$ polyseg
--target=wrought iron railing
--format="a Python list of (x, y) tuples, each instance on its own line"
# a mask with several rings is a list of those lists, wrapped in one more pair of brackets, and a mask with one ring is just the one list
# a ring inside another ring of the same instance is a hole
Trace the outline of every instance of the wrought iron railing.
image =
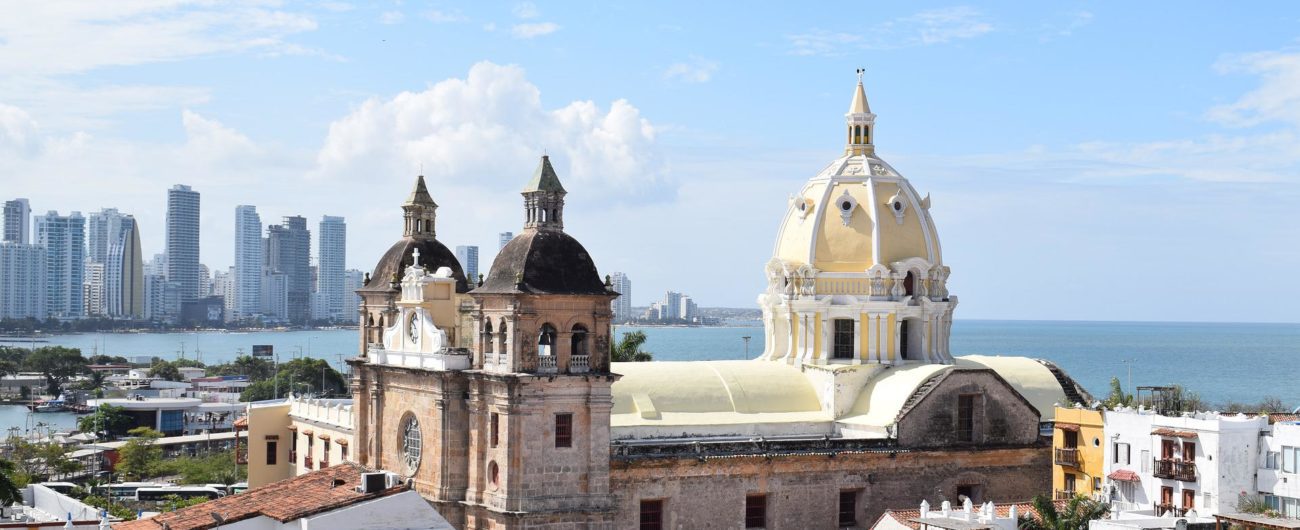
[(1155, 458), (1153, 468), (1153, 475), (1158, 478), (1162, 478), (1171, 479), (1188, 482), (1197, 480), (1196, 475), (1196, 467), (1194, 462), (1179, 461), (1177, 460)]

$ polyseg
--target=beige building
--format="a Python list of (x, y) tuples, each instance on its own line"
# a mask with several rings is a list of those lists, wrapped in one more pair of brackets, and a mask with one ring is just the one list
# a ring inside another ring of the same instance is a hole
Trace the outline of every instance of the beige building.
[(336, 464), (351, 461), (350, 447), (353, 443), (353, 413), (350, 399), (311, 399), (292, 396), (282, 400), (257, 402), (249, 405), (248, 422), (249, 427), (247, 457), (249, 487), (255, 487), (298, 476)]
[(911, 508), (918, 503), (1020, 501), (1051, 489), (1051, 444), (1040, 433), (1056, 406), (1088, 399), (1066, 374), (1043, 360), (994, 356), (952, 357), (947, 346), (955, 296), (950, 296), (929, 202), (874, 151), (874, 120), (860, 82), (846, 115), (846, 152), (806, 183), (782, 221), (760, 305), (764, 311), (766, 350), (757, 360), (743, 361), (610, 363), (610, 300), (617, 296), (582, 245), (563, 231), (565, 190), (546, 156), (523, 191), (524, 228), (500, 252), (483, 284), (468, 285), (453, 255), (435, 238), (435, 205), (421, 177), (404, 207), (405, 236), (379, 261), (362, 295), (362, 354), (352, 360), (357, 462), (403, 474), (457, 528), (862, 528), (890, 508)]

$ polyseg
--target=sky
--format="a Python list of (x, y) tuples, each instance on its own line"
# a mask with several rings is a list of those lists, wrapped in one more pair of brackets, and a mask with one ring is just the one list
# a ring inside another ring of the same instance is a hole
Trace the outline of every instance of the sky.
[(1257, 2), (1247, 10), (1212, 2), (846, 2), (818, 4), (673, 2), (325, 2), (124, 0), (113, 2), (39, 1), (8, 3), (0, 20), (0, 198), (29, 197), (34, 213), (119, 209), (140, 219), (145, 255), (163, 252), (166, 189), (184, 183), (202, 193), (201, 261), (218, 270), (232, 265), (235, 206), (255, 204), (265, 223), (303, 214), (314, 232), (323, 214), (347, 218), (349, 267), (368, 271), (401, 232), (400, 205), (422, 171), (438, 204), (438, 238), (447, 245), (479, 245), (482, 271), (489, 270), (499, 231), (519, 231), (524, 218), (519, 191), (547, 152), (567, 189), (566, 230), (584, 243), (602, 273), (626, 272), (634, 283), (633, 304), (646, 305), (671, 289), (689, 294), (702, 306), (754, 307), (787, 198), (843, 150), (842, 125), (859, 67), (878, 123), (877, 152), (931, 199), (959, 318), (1007, 319), (1300, 322), (1300, 108), (1300, 4)]

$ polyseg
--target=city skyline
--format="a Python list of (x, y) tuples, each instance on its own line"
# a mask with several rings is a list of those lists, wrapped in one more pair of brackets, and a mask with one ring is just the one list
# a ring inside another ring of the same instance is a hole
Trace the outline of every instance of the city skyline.
[[(395, 228), (384, 198), (405, 192), (413, 175), (425, 173), (443, 218), (440, 240), (480, 247), (485, 269), (498, 233), (517, 224), (518, 213), (508, 207), (537, 155), (549, 151), (572, 189), (569, 218), (601, 266), (633, 275), (644, 293), (681, 289), (714, 306), (751, 307), (764, 282), (760, 263), (770, 256), (772, 224), (788, 197), (838, 149), (845, 101), (837, 88), (859, 67), (879, 116), (879, 150), (937, 204), (947, 261), (961, 266), (951, 285), (966, 296), (957, 318), (1144, 320), (1300, 321), (1300, 310), (1280, 302), (1300, 294), (1292, 281), (1261, 307), (1220, 309), (1236, 290), (1226, 282), (1206, 282), (1198, 264), (1208, 240), (1235, 260), (1296, 269), (1300, 254), (1275, 246), (1297, 220), (1299, 158), (1292, 149), (1300, 90), (1288, 81), (1300, 68), (1293, 4), (1232, 13), (1196, 5), (1170, 12), (1153, 6), (993, 6), (884, 4), (873, 7), (864, 26), (809, 12), (783, 13), (761, 6), (737, 16), (720, 6), (696, 6), (689, 20), (643, 6), (577, 6), (543, 3), (517, 14), (512, 6), (474, 5), (443, 12), (409, 6), (299, 5), (225, 12), (205, 6), (38, 11), (0, 23), (0, 66), (32, 72), (32, 78), (1, 87), (0, 181), (9, 197), (28, 197), (35, 211), (94, 211), (109, 205), (136, 215), (146, 256), (164, 249), (162, 189), (181, 181), (204, 193), (202, 257), (216, 271), (233, 265), (233, 206), (256, 203), (268, 213), (349, 218), (348, 268), (367, 269)], [(1118, 305), (1101, 296), (1136, 264), (1162, 273), (1143, 295)], [(123, 47), (90, 55), (70, 53), (110, 22), (139, 30)], [(393, 59), (450, 47), (466, 51), (411, 68), (393, 68)], [(252, 87), (228, 80), (231, 71), (290, 80)], [(1194, 29), (1222, 21), (1234, 29), (1209, 35)], [(633, 42), (649, 38), (673, 43), (650, 51)], [(731, 282), (713, 280), (715, 270), (735, 271)], [(1025, 285), (1052, 285), (1052, 296), (1042, 296)], [(608, 38), (613, 25), (638, 39)], [(1008, 263), (1030, 264), (1011, 274)]]

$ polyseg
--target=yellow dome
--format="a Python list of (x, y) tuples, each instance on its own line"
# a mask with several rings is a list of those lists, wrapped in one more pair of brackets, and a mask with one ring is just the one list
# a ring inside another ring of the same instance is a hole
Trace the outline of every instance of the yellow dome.
[(774, 257), (794, 266), (808, 264), (822, 272), (863, 272), (877, 264), (885, 266), (911, 258), (921, 258), (933, 266), (942, 263), (938, 236), (928, 212), (929, 200), (918, 196), (914, 188), (887, 163), (876, 157), (862, 154), (842, 157), (807, 182), (798, 195), (794, 196), (778, 233)]

